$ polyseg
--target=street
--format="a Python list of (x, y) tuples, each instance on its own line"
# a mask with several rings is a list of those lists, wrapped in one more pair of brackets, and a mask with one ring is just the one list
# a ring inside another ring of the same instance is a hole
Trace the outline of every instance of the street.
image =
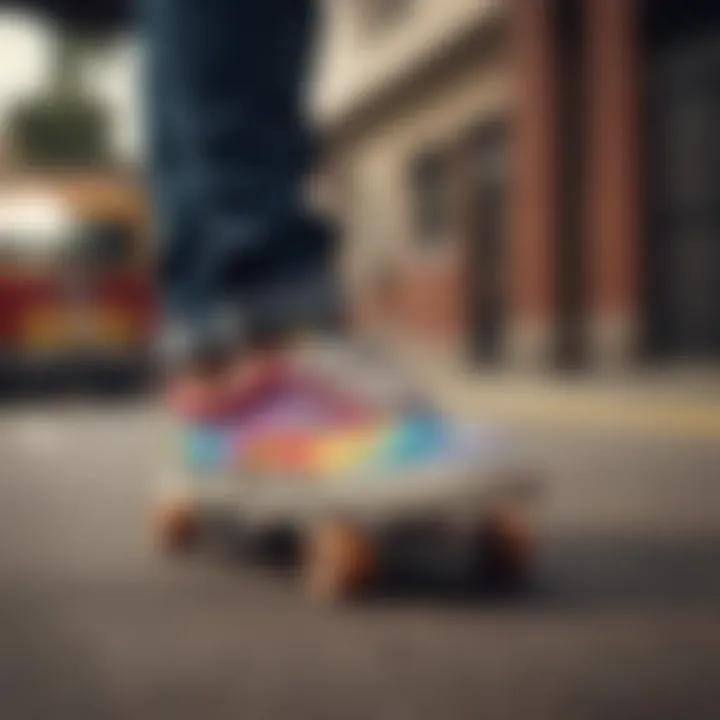
[(522, 597), (469, 600), (422, 590), (339, 609), (312, 607), (287, 575), (262, 567), (208, 557), (171, 560), (154, 554), (148, 524), (157, 441), (156, 414), (146, 402), (60, 403), (3, 409), (0, 419), (0, 699), (2, 720), (42, 720), (49, 718), (146, 720), (302, 718), (415, 720), (613, 718), (720, 718), (717, 669), (720, 665), (720, 445), (712, 439), (579, 429), (535, 428), (527, 440), (549, 480), (538, 525), (542, 552), (535, 586)]

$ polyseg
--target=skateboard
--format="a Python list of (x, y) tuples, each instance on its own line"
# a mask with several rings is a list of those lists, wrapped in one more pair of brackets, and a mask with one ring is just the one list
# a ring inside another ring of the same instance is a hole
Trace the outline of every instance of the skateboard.
[(178, 432), (193, 461), (181, 457), (183, 467), (172, 471), (154, 521), (159, 546), (169, 553), (186, 553), (199, 547), (211, 537), (233, 545), (256, 546), (271, 537), (292, 537), (299, 548), (300, 575), (306, 592), (315, 599), (332, 602), (354, 598), (369, 590), (391, 563), (443, 551), (469, 583), (518, 583), (527, 579), (534, 565), (535, 539), (530, 516), (539, 485), (513, 438), (500, 428), (490, 425), (464, 425), (435, 411), (431, 419), (417, 418), (412, 442), (427, 442), (425, 424), (439, 425), (454, 444), (454, 452), (440, 457), (419, 457), (400, 472), (387, 473), (382, 466), (345, 474), (332, 471), (332, 456), (357, 450), (358, 436), (337, 438), (315, 471), (293, 469), (293, 455), (302, 444), (302, 430), (286, 440), (287, 458), (270, 469), (259, 461), (219, 470), (213, 460), (222, 447), (222, 437), (205, 428), (173, 428), (173, 454), (177, 456)]

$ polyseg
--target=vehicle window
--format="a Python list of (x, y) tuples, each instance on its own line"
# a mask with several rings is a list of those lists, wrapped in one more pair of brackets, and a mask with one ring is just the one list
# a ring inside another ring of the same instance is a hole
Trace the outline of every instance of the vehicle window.
[(113, 267), (126, 264), (131, 259), (133, 252), (133, 229), (128, 223), (106, 221), (89, 223), (82, 227), (73, 255), (75, 260), (94, 267)]

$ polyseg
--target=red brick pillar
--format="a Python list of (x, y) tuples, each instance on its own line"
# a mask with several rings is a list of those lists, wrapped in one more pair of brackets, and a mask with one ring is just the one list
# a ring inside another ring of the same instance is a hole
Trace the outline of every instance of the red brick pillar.
[(513, 171), (510, 205), (511, 238), (508, 256), (510, 325), (509, 349), (514, 362), (526, 365), (542, 365), (551, 357), (552, 345), (555, 284), (554, 273), (558, 210), (557, 115), (557, 69), (553, 11), (555, 0), (518, 0), (515, 6), (513, 45), (517, 93), (513, 123), (512, 157)]
[(626, 363), (636, 351), (640, 296), (639, 286), (640, 212), (638, 137), (639, 133), (639, 101), (638, 82), (640, 65), (638, 27), (639, 3), (635, 0), (604, 0), (586, 2), (586, 21), (588, 84), (588, 183), (587, 222), (589, 295), (591, 318), (591, 343), (595, 359), (600, 363), (614, 365)]

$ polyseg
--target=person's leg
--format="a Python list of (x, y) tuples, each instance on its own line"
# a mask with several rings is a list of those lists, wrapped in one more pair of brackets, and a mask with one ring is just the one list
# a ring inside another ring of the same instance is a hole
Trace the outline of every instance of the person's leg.
[(159, 4), (148, 0), (142, 5), (142, 21), (148, 32), (146, 81), (144, 85), (145, 94), (150, 196), (155, 218), (155, 233), (158, 247), (163, 311), (168, 314), (189, 316), (198, 303), (192, 283), (192, 269), (196, 259), (195, 254), (200, 246), (201, 227), (198, 206), (183, 158), (181, 125), (182, 119), (173, 60), (174, 49), (166, 36)]
[[(211, 335), (239, 328), (255, 330), (271, 323), (278, 328), (311, 322), (327, 308), (332, 290), (329, 235), (319, 222), (309, 217), (301, 202), (301, 181), (312, 159), (312, 142), (302, 116), (302, 92), (313, 25), (312, 0), (265, 0), (251, 3), (234, 0), (145, 0), (150, 55), (156, 74), (155, 118), (163, 118), (153, 140), (160, 225), (164, 235), (161, 245), (161, 289), (171, 322), (191, 335), (194, 350), (219, 340)], [(221, 323), (229, 313), (237, 316), (229, 323)]]

